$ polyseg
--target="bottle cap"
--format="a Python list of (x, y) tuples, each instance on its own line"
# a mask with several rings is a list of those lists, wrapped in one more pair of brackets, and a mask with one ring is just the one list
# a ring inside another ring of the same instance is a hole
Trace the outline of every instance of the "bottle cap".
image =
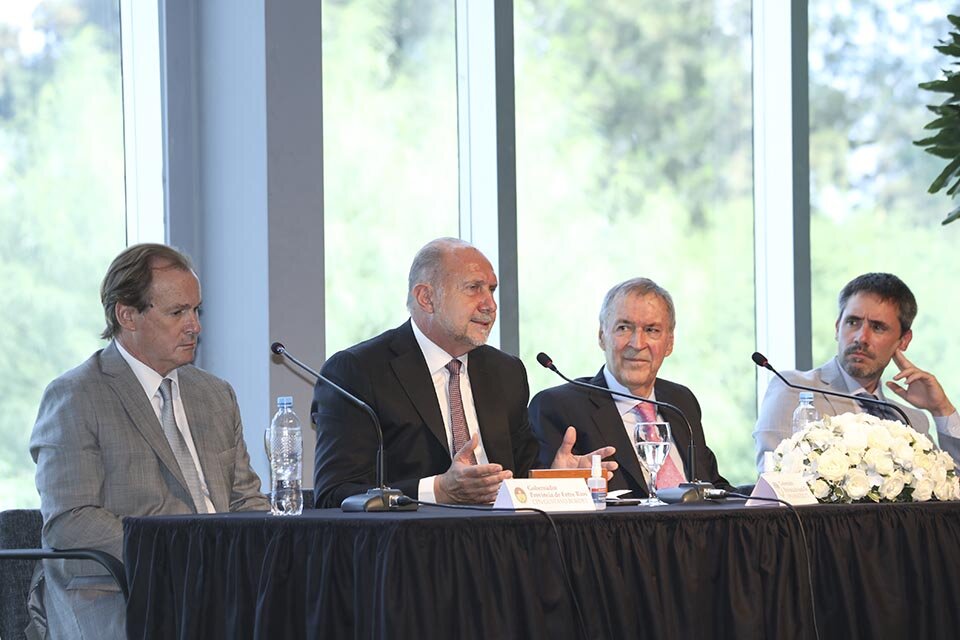
[(279, 396), (276, 401), (278, 409), (283, 408), (291, 408), (293, 405), (293, 398), (290, 396)]
[(592, 465), (591, 470), (591, 477), (602, 477), (601, 456), (597, 454), (593, 454), (591, 461)]
[(813, 401), (813, 393), (809, 391), (801, 391), (799, 394), (800, 401)]

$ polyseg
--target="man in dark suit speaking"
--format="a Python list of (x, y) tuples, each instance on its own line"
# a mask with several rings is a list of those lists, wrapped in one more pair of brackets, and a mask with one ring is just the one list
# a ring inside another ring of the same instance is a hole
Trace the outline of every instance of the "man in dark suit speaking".
[[(399, 327), (333, 355), (324, 365), (321, 373), (368, 403), (378, 416), (383, 428), (386, 484), (420, 500), (450, 503), (484, 503), (493, 501), (503, 479), (525, 476), (538, 460), (538, 445), (530, 430), (527, 408), (529, 389), (525, 368), (519, 359), (485, 344), (495, 321), (497, 278), (489, 261), (472, 245), (454, 238), (440, 238), (425, 245), (415, 257), (409, 273), (407, 306), (412, 318)], [(317, 427), (315, 486), (317, 507), (338, 507), (344, 499), (375, 486), (377, 436), (369, 417), (325, 384), (317, 384), (311, 415)], [(554, 464), (566, 467), (589, 466), (589, 456), (572, 455), (574, 433), (561, 443)], [(595, 453), (611, 456), (614, 449), (606, 447)]]
[[(600, 311), (599, 344), (606, 356), (606, 365), (591, 379), (580, 379), (591, 384), (669, 403), (678, 407), (690, 421), (697, 450), (696, 479), (708, 481), (720, 488), (731, 488), (719, 474), (715, 457), (706, 445), (701, 424), (701, 410), (696, 398), (687, 387), (656, 377), (660, 366), (673, 349), (676, 320), (671, 294), (647, 278), (635, 278), (616, 285), (606, 295)], [(534, 431), (541, 444), (541, 460), (550, 458), (558, 449), (570, 425), (576, 428), (577, 436), (574, 452), (604, 444), (615, 446), (620, 471), (609, 484), (609, 490), (630, 489), (636, 497), (648, 494), (647, 479), (634, 450), (632, 430), (637, 422), (658, 420), (670, 423), (674, 444), (657, 478), (658, 488), (675, 486), (681, 481), (694, 479), (683, 453), (689, 446), (690, 434), (682, 419), (668, 410), (659, 415), (653, 405), (613, 396), (605, 392), (588, 390), (569, 383), (539, 392), (531, 402), (530, 413)]]

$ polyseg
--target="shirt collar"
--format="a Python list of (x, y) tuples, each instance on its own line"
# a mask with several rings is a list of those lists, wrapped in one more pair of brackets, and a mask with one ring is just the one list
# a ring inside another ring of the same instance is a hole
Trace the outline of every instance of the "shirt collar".
[[(610, 371), (606, 364), (604, 366), (603, 373), (607, 387), (611, 390), (626, 393), (633, 393), (619, 382)], [(619, 412), (622, 417), (631, 411), (638, 403), (634, 400), (620, 396), (612, 396)], [(647, 397), (652, 400), (656, 400), (655, 390)]]
[[(848, 393), (852, 395), (857, 395), (863, 393), (869, 394), (869, 392), (856, 380), (848, 374), (837, 359), (837, 365), (846, 386)], [(879, 382), (878, 383), (876, 391), (873, 395), (880, 399), (884, 399), (883, 388), (883, 384)]]
[[(418, 326), (415, 320), (411, 319), (411, 325), (418, 344), (424, 356), (431, 377), (440, 370), (445, 368), (453, 357), (426, 336)], [(464, 372), (466, 368), (469, 354), (465, 354), (456, 359), (461, 361)]]
[[(142, 387), (148, 398), (152, 399), (157, 393), (164, 376), (161, 375), (149, 366), (139, 360), (128, 352), (118, 340), (113, 340), (120, 354), (130, 367)], [(177, 394), (178, 382), (178, 370), (176, 368), (165, 376), (173, 381), (174, 394)]]

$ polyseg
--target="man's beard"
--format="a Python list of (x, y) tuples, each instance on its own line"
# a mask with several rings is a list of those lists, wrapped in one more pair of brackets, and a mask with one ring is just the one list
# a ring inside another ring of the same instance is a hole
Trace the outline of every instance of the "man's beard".
[(856, 343), (844, 350), (840, 358), (840, 363), (845, 372), (852, 377), (858, 379), (879, 379), (881, 376), (889, 361), (882, 363), (871, 364), (871, 362), (856, 363), (851, 360), (851, 355), (857, 353), (862, 354), (876, 363), (876, 354)]
[(471, 334), (470, 330), (473, 323), (469, 322), (465, 327), (456, 327), (449, 323), (447, 319), (442, 316), (438, 318), (439, 323), (443, 329), (449, 333), (456, 341), (462, 344), (468, 344), (475, 348), (485, 345), (492, 330), (495, 319), (495, 315), (486, 315), (478, 319), (491, 322), (486, 332), (477, 325), (475, 333), (481, 337), (475, 337)]

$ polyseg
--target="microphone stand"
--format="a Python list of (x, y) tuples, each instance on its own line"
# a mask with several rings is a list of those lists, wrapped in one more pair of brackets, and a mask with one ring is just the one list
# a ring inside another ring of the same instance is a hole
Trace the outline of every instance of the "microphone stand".
[(711, 483), (697, 480), (695, 446), (693, 430), (685, 414), (673, 404), (618, 391), (569, 378), (559, 371), (547, 354), (540, 352), (537, 357), (538, 362), (544, 367), (549, 369), (569, 383), (580, 387), (609, 394), (615, 395), (669, 409), (682, 419), (689, 432), (689, 444), (687, 454), (687, 463), (692, 482), (681, 483), (676, 489), (649, 490), (667, 503), (682, 502), (693, 502), (703, 500), (705, 491), (714, 487)]
[(381, 425), (376, 414), (368, 404), (299, 360), (289, 353), (281, 342), (274, 342), (270, 347), (272, 352), (286, 358), (316, 378), (317, 381), (328, 385), (365, 412), (371, 419), (375, 427), (378, 439), (378, 446), (376, 462), (376, 476), (377, 486), (364, 493), (347, 497), (341, 504), (341, 510), (348, 512), (409, 511), (418, 509), (416, 502), (400, 501), (405, 495), (399, 490), (386, 487), (384, 483), (385, 472), (383, 438)]
[(903, 419), (903, 423), (908, 426), (912, 426), (906, 414), (900, 406), (894, 403), (872, 397), (858, 396), (834, 391), (826, 389), (822, 389), (795, 384), (790, 382), (773, 367), (770, 364), (766, 357), (758, 352), (754, 352), (752, 356), (753, 362), (759, 367), (766, 368), (772, 372), (788, 387), (800, 390), (809, 391), (820, 394), (848, 399), (858, 402), (864, 402), (872, 404), (885, 406), (897, 412)]

